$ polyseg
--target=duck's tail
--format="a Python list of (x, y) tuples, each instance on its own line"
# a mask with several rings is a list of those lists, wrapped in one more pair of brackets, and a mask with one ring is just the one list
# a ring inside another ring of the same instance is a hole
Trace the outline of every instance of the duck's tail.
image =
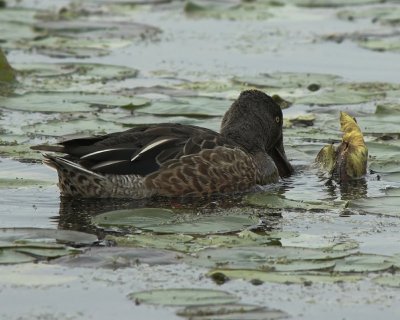
[(45, 153), (42, 154), (44, 158), (43, 163), (57, 170), (59, 178), (59, 186), (62, 196), (69, 196), (92, 197), (99, 197), (103, 192), (104, 183), (106, 183), (106, 177), (104, 176), (89, 170), (83, 167), (79, 164), (61, 157)]

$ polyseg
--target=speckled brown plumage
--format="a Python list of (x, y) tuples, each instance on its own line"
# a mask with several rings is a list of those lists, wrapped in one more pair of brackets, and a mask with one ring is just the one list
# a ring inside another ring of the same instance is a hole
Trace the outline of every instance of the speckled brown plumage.
[(48, 154), (44, 154), (44, 163), (56, 169), (59, 175), (59, 185), (62, 195), (77, 197), (126, 197), (139, 199), (154, 196), (201, 196), (218, 193), (227, 193), (247, 190), (253, 186), (277, 182), (282, 177), (290, 175), (293, 170), (285, 155), (282, 136), (282, 111), (269, 96), (257, 90), (243, 91), (222, 119), (221, 133), (195, 126), (172, 124), (143, 125), (126, 131), (100, 136), (65, 141), (55, 146), (43, 145), (32, 147), (37, 150), (61, 152), (67, 154), (63, 157)]

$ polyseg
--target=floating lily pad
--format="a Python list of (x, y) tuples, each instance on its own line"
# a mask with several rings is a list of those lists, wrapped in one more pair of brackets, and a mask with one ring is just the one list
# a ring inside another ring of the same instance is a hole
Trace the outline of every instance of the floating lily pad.
[(54, 182), (50, 181), (37, 180), (33, 179), (16, 178), (14, 179), (0, 178), (0, 189), (9, 188), (33, 187), (41, 187), (50, 185), (54, 185)]
[(363, 40), (359, 40), (358, 43), (361, 47), (372, 50), (377, 51), (385, 51), (400, 52), (400, 41), (398, 37), (396, 36), (392, 36), (394, 37), (376, 38), (370, 38)]
[(90, 111), (94, 111), (94, 109), (90, 106), (103, 107), (128, 106), (134, 99), (127, 97), (114, 95), (90, 94), (86, 94), (74, 92), (39, 92), (37, 93), (30, 93), (22, 95), (18, 95), (7, 97), (0, 97), (0, 107), (8, 109), (37, 112), (57, 112), (68, 113)]
[(115, 242), (118, 246), (129, 247), (138, 247), (151, 248), (171, 250), (182, 252), (192, 252), (197, 251), (205, 247), (204, 246), (198, 245), (194, 241), (193, 243), (194, 238), (192, 236), (184, 234), (159, 234), (155, 235), (154, 233), (142, 233), (137, 235), (133, 234), (124, 236), (114, 236), (108, 235), (105, 239)]
[(154, 232), (165, 233), (173, 233), (196, 234), (207, 234), (226, 233), (238, 231), (257, 223), (257, 220), (247, 216), (243, 215), (228, 215), (226, 216), (216, 215), (214, 216), (203, 216), (192, 220), (188, 222), (181, 222), (170, 224), (155, 226), (147, 227), (144, 229), (150, 230)]
[(354, 256), (346, 257), (342, 260), (337, 261), (333, 271), (340, 272), (370, 272), (385, 271), (393, 266), (393, 262), (390, 261), (390, 257), (375, 255), (358, 255)]
[(297, 97), (293, 97), (294, 102), (299, 104), (322, 105), (320, 106), (329, 105), (356, 104), (372, 101), (385, 97), (385, 92), (377, 92), (368, 90), (364, 90), (353, 88), (352, 89), (350, 84), (341, 84), (305, 95)]
[(270, 74), (260, 74), (259, 76), (251, 77), (236, 77), (232, 79), (236, 83), (258, 87), (263, 88), (288, 88), (292, 89), (303, 88), (307, 88), (311, 85), (317, 85), (320, 87), (330, 87), (339, 81), (341, 78), (338, 76), (326, 74), (312, 73), (300, 73), (280, 72)]
[(185, 3), (184, 10), (188, 16), (201, 17), (231, 20), (255, 20), (260, 19), (264, 20), (273, 16), (267, 9), (272, 5), (279, 5), (276, 1), (251, 2), (246, 2), (238, 0), (225, 0), (221, 1), (203, 0), (190, 0)]
[(235, 270), (227, 269), (217, 269), (209, 272), (208, 275), (212, 277), (214, 273), (220, 273), (229, 278), (234, 279), (243, 279), (249, 281), (257, 280), (265, 282), (279, 283), (288, 284), (304, 284), (309, 285), (313, 283), (330, 283), (353, 282), (357, 282), (363, 278), (359, 275), (350, 275), (332, 274), (328, 273), (326, 274), (316, 273), (314, 274), (290, 273), (265, 272), (256, 270), (239, 269)]
[(151, 106), (137, 110), (141, 113), (147, 113), (160, 116), (181, 116), (197, 118), (205, 118), (219, 116), (223, 116), (231, 104), (231, 101), (219, 99), (214, 99), (202, 97), (195, 97), (191, 98), (178, 98), (168, 101), (154, 101)]
[(23, 127), (24, 131), (31, 134), (38, 135), (57, 137), (62, 137), (67, 135), (80, 134), (89, 135), (100, 134), (104, 134), (112, 132), (121, 131), (125, 128), (123, 126), (115, 124), (111, 122), (107, 122), (99, 120), (91, 119), (86, 120), (78, 120), (62, 121), (58, 120), (50, 121), (46, 123), (41, 123)]
[(140, 264), (157, 265), (170, 264), (179, 262), (176, 258), (176, 252), (146, 248), (122, 248), (113, 247), (109, 248), (92, 248), (83, 254), (63, 257), (52, 261), (52, 263), (64, 265), (71, 267), (79, 267), (100, 268), (113, 269), (131, 267)]
[(97, 241), (97, 236), (81, 232), (69, 230), (63, 230), (40, 228), (0, 228), (0, 240), (3, 241), (27, 240), (36, 239), (55, 239), (62, 242), (76, 244), (83, 244), (88, 245), (92, 244)]
[(179, 316), (197, 320), (235, 320), (239, 319), (246, 320), (244, 319), (253, 320), (274, 320), (287, 318), (289, 316), (284, 312), (279, 310), (267, 308), (255, 305), (241, 304), (236, 304), (208, 305), (202, 306), (190, 306), (176, 312)]
[(236, 302), (238, 298), (227, 292), (217, 290), (201, 289), (189, 289), (180, 288), (178, 289), (165, 289), (145, 291), (134, 293), (128, 295), (129, 298), (140, 303), (153, 304), (171, 306), (191, 306), (212, 305), (232, 303)]
[(350, 207), (358, 210), (364, 213), (368, 213), (372, 214), (394, 216), (400, 216), (400, 196), (393, 196), (391, 197), (372, 197), (364, 199), (354, 200), (350, 202)]
[(385, 286), (394, 287), (400, 288), (400, 275), (396, 274), (387, 274), (389, 275), (384, 275), (374, 278), (373, 281), (374, 282), (377, 284)]
[(189, 263), (206, 267), (219, 267), (233, 269), (262, 269), (278, 271), (293, 270), (316, 270), (330, 268), (334, 266), (331, 260), (348, 256), (350, 253), (345, 251), (323, 250), (288, 247), (268, 246), (266, 247), (242, 247), (210, 249), (204, 250), (199, 252), (197, 258), (188, 258)]
[(52, 79), (53, 81), (62, 83), (86, 80), (91, 82), (98, 81), (123, 80), (137, 76), (138, 70), (131, 68), (122, 66), (91, 63), (59, 63), (47, 64), (43, 63), (41, 64), (16, 64), (15, 67), (18, 71), (20, 76), (25, 77), (30, 77), (36, 79), (45, 79), (57, 77), (57, 80)]
[(176, 214), (171, 210), (159, 208), (139, 208), (137, 209), (133, 209), (112, 211), (98, 215), (93, 218), (93, 222), (96, 224), (106, 226), (130, 226), (140, 228), (146, 228), (163, 224), (170, 223), (176, 219)]
[(294, 3), (300, 6), (309, 7), (337, 7), (346, 6), (363, 5), (370, 4), (379, 3), (382, 1), (378, 0), (348, 0), (350, 1), (342, 0), (293, 0)]
[(111, 226), (131, 226), (159, 233), (203, 234), (214, 233), (223, 233), (239, 231), (258, 222), (252, 218), (244, 215), (234, 215), (196, 216), (188, 215), (186, 216), (174, 214), (172, 210), (153, 208), (143, 208), (139, 209), (113, 211), (99, 215), (92, 219), (95, 224)]
[(398, 25), (400, 22), (400, 9), (397, 7), (385, 6), (387, 7), (370, 8), (362, 10), (346, 10), (338, 12), (338, 17), (342, 19), (352, 21), (356, 19), (370, 19), (373, 23), (378, 22), (385, 25)]
[(311, 210), (327, 210), (341, 207), (347, 205), (342, 202), (318, 201), (299, 201), (287, 199), (279, 195), (267, 192), (265, 193), (257, 193), (246, 196), (245, 199), (246, 203), (257, 206), (274, 209), (288, 209)]
[(35, 257), (19, 252), (13, 250), (5, 249), (0, 249), (0, 265), (3, 264), (15, 264), (22, 263), (33, 262), (37, 259)]

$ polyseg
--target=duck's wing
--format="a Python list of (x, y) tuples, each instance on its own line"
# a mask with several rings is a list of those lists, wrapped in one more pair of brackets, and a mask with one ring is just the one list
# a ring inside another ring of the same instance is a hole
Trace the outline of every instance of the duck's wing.
[(131, 174), (146, 175), (156, 171), (165, 163), (171, 160), (180, 158), (181, 156), (199, 153), (202, 149), (212, 149), (218, 146), (229, 144), (229, 142), (214, 131), (200, 127), (175, 124), (159, 124), (153, 125), (140, 126), (126, 131), (100, 136), (68, 140), (54, 146), (50, 146), (42, 145), (33, 147), (33, 149), (45, 151), (52, 151), (66, 153), (65, 158), (78, 163), (85, 168), (92, 171), (105, 174)]

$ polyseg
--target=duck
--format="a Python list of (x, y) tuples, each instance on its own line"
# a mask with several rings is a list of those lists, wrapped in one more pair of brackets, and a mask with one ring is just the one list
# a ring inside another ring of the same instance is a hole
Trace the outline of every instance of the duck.
[(280, 106), (266, 93), (254, 89), (241, 92), (239, 96), (232, 104), (223, 117), (220, 132), (197, 126), (172, 123), (167, 123), (140, 125), (125, 131), (68, 140), (52, 145), (43, 144), (30, 147), (42, 152), (44, 164), (57, 170), (58, 174), (60, 194), (65, 197), (100, 198), (119, 198), (142, 199), (154, 197), (206, 197), (211, 195), (244, 192), (257, 186), (275, 183), (293, 174), (294, 170), (287, 158), (283, 144), (283, 115)]

